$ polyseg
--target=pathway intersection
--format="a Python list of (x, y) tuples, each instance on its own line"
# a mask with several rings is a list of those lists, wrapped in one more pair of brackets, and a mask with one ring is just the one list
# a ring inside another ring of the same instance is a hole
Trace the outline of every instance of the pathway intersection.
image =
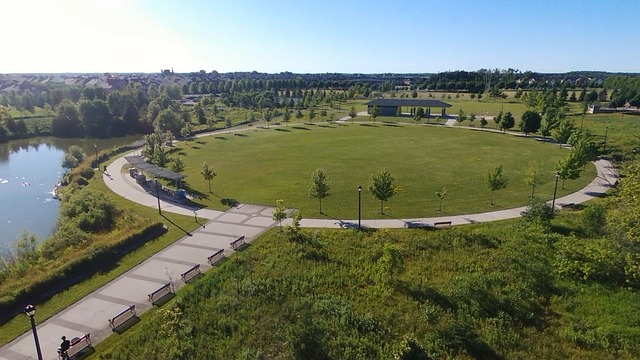
[[(188, 285), (179, 279), (181, 274), (198, 264), (203, 273), (212, 268), (206, 258), (221, 249), (227, 257), (233, 253), (230, 242), (243, 235), (248, 243), (275, 224), (272, 218), (273, 208), (259, 205), (241, 204), (225, 212), (199, 208), (194, 215), (194, 210), (160, 199), (160, 210), (196, 217), (203, 222), (203, 226), (197, 229), (116, 279), (54, 316), (38, 325), (37, 329), (44, 359), (50, 360), (57, 359), (56, 350), (63, 335), (69, 338), (79, 337), (89, 332), (94, 345), (112, 334), (108, 320), (130, 305), (135, 305), (136, 312), (140, 314), (152, 307), (148, 300), (148, 294), (170, 281), (176, 289)], [(425, 218), (361, 220), (361, 226), (368, 228), (403, 228), (433, 226), (435, 222), (449, 222), (453, 225), (457, 225), (517, 218), (526, 207), (473, 214)], [(128, 165), (123, 155), (108, 166), (107, 173), (113, 175), (104, 177), (105, 184), (115, 193), (134, 202), (151, 207), (158, 207), (158, 200), (153, 192), (148, 192), (123, 170)], [(618, 172), (611, 162), (601, 159), (594, 162), (597, 172), (596, 178), (582, 190), (556, 199), (556, 207), (561, 208), (563, 204), (580, 204), (603, 194), (618, 182)], [(37, 359), (32, 333), (27, 332), (0, 348), (0, 360), (16, 360)], [(315, 219), (302, 219), (300, 226), (312, 228), (356, 228), (359, 220)], [(338, 122), (348, 120), (342, 117)], [(291, 223), (290, 219), (283, 223)]]

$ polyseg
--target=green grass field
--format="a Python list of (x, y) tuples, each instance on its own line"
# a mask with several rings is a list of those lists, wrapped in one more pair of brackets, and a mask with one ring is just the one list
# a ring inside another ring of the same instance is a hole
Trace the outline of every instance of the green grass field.
[[(553, 196), (554, 164), (569, 152), (553, 145), (508, 135), (452, 128), (420, 126), (405, 124), (351, 123), (342, 125), (305, 124), (207, 136), (179, 144), (176, 152), (181, 154), (186, 166), (185, 174), (188, 187), (207, 196), (199, 201), (210, 208), (221, 209), (231, 199), (244, 203), (274, 205), (277, 199), (283, 199), (287, 207), (299, 209), (305, 217), (329, 217), (353, 219), (357, 217), (357, 185), (363, 185), (362, 218), (408, 218), (481, 212), (528, 205), (530, 190), (522, 180), (530, 160), (539, 161), (549, 180), (536, 190), (536, 195), (549, 200)], [(367, 191), (371, 175), (386, 167), (396, 178), (399, 191), (385, 206), (385, 215), (378, 214), (380, 205)], [(325, 169), (332, 184), (332, 195), (323, 200), (323, 215), (319, 214), (318, 200), (307, 196), (311, 173), (318, 168)], [(496, 205), (490, 205), (490, 193), (484, 182), (485, 173), (503, 163), (505, 172), (510, 179), (509, 187), (495, 193)], [(578, 190), (592, 180), (595, 174), (594, 166), (589, 165), (585, 174), (578, 181), (567, 181), (564, 189), (559, 189), (559, 196)], [(203, 161), (214, 167), (218, 175), (212, 182), (212, 194), (208, 193), (207, 183), (200, 174)], [(435, 192), (447, 187), (448, 194), (443, 203), (442, 212), (437, 212), (437, 200)]]

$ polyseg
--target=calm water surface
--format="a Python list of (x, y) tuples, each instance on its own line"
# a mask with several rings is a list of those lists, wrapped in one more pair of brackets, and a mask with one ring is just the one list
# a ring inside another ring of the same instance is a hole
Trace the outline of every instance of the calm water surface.
[(40, 241), (51, 235), (55, 229), (59, 210), (59, 201), (52, 198), (52, 190), (64, 174), (64, 170), (61, 165), (64, 152), (72, 145), (82, 146), (88, 156), (95, 154), (94, 143), (99, 150), (128, 144), (138, 140), (140, 136), (132, 137), (127, 137), (104, 140), (41, 138), (13, 141), (0, 144), (0, 250), (6, 250), (20, 235), (24, 231), (36, 235)]

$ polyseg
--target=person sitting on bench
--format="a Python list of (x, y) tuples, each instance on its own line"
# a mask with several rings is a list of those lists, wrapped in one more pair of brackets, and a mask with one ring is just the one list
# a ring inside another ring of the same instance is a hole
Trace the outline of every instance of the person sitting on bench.
[(70, 341), (67, 338), (66, 340), (66, 336), (62, 336), (62, 344), (61, 342), (59, 349), (58, 347), (58, 352), (62, 357), (62, 359), (69, 359), (67, 352), (69, 349), (71, 345)]

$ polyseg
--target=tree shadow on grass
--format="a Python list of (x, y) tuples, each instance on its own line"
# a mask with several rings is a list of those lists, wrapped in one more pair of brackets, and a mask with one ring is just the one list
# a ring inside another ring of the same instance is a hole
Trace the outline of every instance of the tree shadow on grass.
[(228, 198), (222, 198), (220, 201), (221, 204), (225, 206), (227, 206), (231, 208), (237, 207), (240, 203), (236, 199)]
[(325, 128), (331, 128), (329, 129), (337, 128), (336, 126), (326, 125), (318, 125), (318, 127)]
[(227, 138), (223, 136), (216, 136), (215, 139), (222, 140), (227, 140)]
[(198, 146), (191, 146), (192, 149), (199, 150), (202, 148)]
[(203, 141), (199, 140), (195, 142), (198, 144), (203, 145), (207, 144)]
[(234, 136), (241, 137), (248, 137), (248, 135), (240, 133), (234, 133)]
[(361, 125), (359, 126), (370, 127), (378, 127), (378, 125), (365, 123), (362, 123), (358, 125)]
[(305, 130), (310, 131), (311, 129), (301, 126), (292, 126), (293, 129), (300, 130)]
[(231, 198), (226, 198), (216, 194), (217, 193), (211, 192), (211, 196), (212, 195), (220, 199), (220, 203), (225, 206), (227, 206), (230, 208), (236, 207), (241, 204), (240, 203), (238, 200)]
[(284, 132), (291, 132), (290, 130), (281, 128), (276, 128), (275, 131)]
[(390, 127), (402, 127), (402, 126), (396, 123), (383, 123), (383, 126)]

